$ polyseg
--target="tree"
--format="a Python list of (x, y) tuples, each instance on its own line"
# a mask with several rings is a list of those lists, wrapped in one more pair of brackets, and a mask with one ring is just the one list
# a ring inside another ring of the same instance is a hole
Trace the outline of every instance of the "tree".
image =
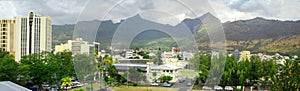
[(66, 87), (71, 86), (73, 85), (71, 77), (65, 77), (61, 79), (62, 84), (61, 85), (62, 87)]
[[(129, 72), (124, 75), (125, 76), (126, 76), (126, 77), (129, 81), (136, 82), (142, 81), (143, 76), (141, 72), (139, 72), (136, 68), (132, 68), (130, 67), (128, 71)], [(128, 75), (128, 78), (127, 76)]]
[(73, 52), (67, 51), (62, 51), (64, 52), (59, 52), (52, 56), (51, 58), (53, 65), (52, 67), (57, 67), (56, 70), (56, 74), (55, 72), (57, 79), (61, 79), (65, 77), (74, 77), (76, 76), (74, 68), (72, 53)]
[(52, 56), (53, 58), (52, 53), (48, 52), (42, 52), (39, 54), (32, 54), (25, 56), (24, 55), (20, 61), (20, 64), (22, 69), (21, 70), (26, 72), (30, 72), (31, 73), (27, 73), (21, 72), (24, 74), (19, 74), (27, 78), (28, 77), (32, 78), (31, 79), (27, 79), (32, 81), (34, 85), (38, 85), (38, 86), (41, 90), (43, 82), (47, 82), (49, 84), (53, 84), (55, 81), (54, 77), (57, 70), (55, 69), (58, 68), (53, 66), (56, 66), (52, 63), (55, 63), (51, 60)]
[(154, 56), (150, 57), (152, 62), (154, 62), (154, 64), (161, 65), (163, 64), (161, 57), (162, 53), (159, 49), (155, 54), (157, 56)]
[(76, 74), (78, 79), (83, 82), (92, 81), (94, 78), (94, 74), (96, 73), (97, 69), (97, 64), (94, 57), (96, 56), (92, 55), (82, 54), (78, 54), (74, 56), (74, 68), (77, 74)]
[(196, 52), (193, 58), (191, 58), (190, 63), (190, 67), (195, 70), (200, 72), (198, 74), (198, 75), (196, 79), (197, 80), (195, 84), (200, 84), (205, 82), (209, 73), (209, 70), (211, 62), (209, 61), (211, 61), (210, 57), (211, 57), (209, 54), (197, 53)]
[(103, 57), (102, 61), (103, 65), (110, 66), (114, 63), (114, 62), (111, 56), (107, 54)]
[(104, 80), (106, 83), (107, 84), (114, 86), (118, 86), (125, 83), (126, 81), (127, 83), (127, 79), (123, 77), (119, 74), (118, 73), (118, 72), (115, 66), (113, 65), (109, 66), (107, 68), (108, 76), (107, 74), (104, 78)]
[(168, 82), (172, 80), (174, 78), (170, 76), (162, 76), (158, 79), (164, 82)]
[(3, 52), (1, 48), (0, 51), (0, 81), (8, 81), (17, 82), (17, 73), (19, 73), (15, 70), (18, 68), (18, 63), (16, 62), (15, 61), (11, 55), (9, 55), (9, 53), (4, 51)]
[(144, 59), (149, 59), (151, 57), (148, 55), (149, 53), (142, 51), (141, 51), (136, 54), (138, 54), (142, 56), (143, 56)]
[(272, 85), (272, 90), (281, 91), (298, 91), (296, 90), (300, 88), (300, 74), (299, 70), (300, 64), (300, 60), (285, 60), (287, 61), (283, 64), (285, 65), (279, 65), (280, 71), (280, 72), (272, 77), (272, 81), (273, 81), (272, 83), (273, 87)]
[(228, 55), (226, 59), (225, 67), (222, 78), (221, 85), (224, 86), (234, 86), (237, 82), (237, 78), (236, 80), (237, 76), (236, 74), (237, 66), (237, 61), (236, 57), (232, 56), (229, 57)]

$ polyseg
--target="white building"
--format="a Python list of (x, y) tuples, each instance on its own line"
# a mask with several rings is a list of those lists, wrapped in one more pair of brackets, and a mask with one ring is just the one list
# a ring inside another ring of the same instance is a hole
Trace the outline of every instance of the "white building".
[(100, 54), (100, 43), (95, 42), (91, 43), (88, 42), (83, 40), (82, 38), (77, 38), (74, 40), (67, 40), (69, 41), (65, 44), (56, 45), (55, 48), (55, 52), (62, 52), (66, 50), (68, 50), (72, 52), (74, 54), (93, 54), (95, 50), (99, 53), (97, 54)]
[(174, 83), (178, 80), (177, 78), (178, 74), (178, 70), (181, 68), (171, 65), (167, 64), (161, 65), (150, 65), (152, 64), (148, 65), (147, 70), (147, 79), (149, 82), (153, 82), (159, 78), (163, 76), (170, 76), (174, 78), (170, 81), (168, 82)]
[(43, 16), (36, 14), (33, 12), (29, 12), (28, 16), (16, 17), (16, 47), (15, 60), (18, 61), (21, 59), (21, 56), (27, 55), (35, 53), (39, 53), (42, 51), (51, 51), (52, 37), (52, 32), (51, 17), (47, 16)]
[(136, 54), (130, 51), (126, 51), (125, 55), (125, 59), (126, 57), (127, 59), (131, 57), (135, 57), (136, 55)]

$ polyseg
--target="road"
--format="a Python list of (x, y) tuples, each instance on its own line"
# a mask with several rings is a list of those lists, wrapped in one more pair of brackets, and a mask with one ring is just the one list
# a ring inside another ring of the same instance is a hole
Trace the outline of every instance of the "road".
[(177, 81), (177, 82), (173, 84), (172, 88), (179, 88), (179, 90), (177, 91), (186, 91), (192, 88), (191, 87), (191, 86), (186, 85), (189, 83), (193, 84), (191, 78), (186, 78), (184, 82), (180, 83)]

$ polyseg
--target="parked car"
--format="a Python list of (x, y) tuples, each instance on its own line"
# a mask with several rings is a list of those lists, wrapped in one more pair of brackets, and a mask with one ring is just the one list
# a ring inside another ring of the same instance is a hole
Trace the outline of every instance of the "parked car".
[(152, 82), (151, 81), (150, 86), (159, 86), (160, 84), (156, 82)]
[(205, 90), (212, 90), (212, 88), (208, 86), (203, 86), (202, 89)]
[(66, 87), (61, 87), (61, 89), (67, 90), (73, 88), (70, 86)]
[(222, 90), (224, 89), (220, 86), (214, 86), (214, 90)]
[(73, 83), (72, 89), (73, 88), (80, 87), (84, 85), (80, 83), (81, 82), (75, 81), (71, 83)]
[(185, 80), (186, 79), (182, 77), (178, 79), (179, 81), (179, 83), (183, 83)]
[(172, 84), (167, 82), (164, 82), (163, 85), (165, 87), (171, 87)]
[(232, 86), (225, 86), (225, 88), (223, 89), (228, 90), (234, 90)]
[(187, 86), (191, 86), (192, 84), (193, 83), (189, 82), (188, 81)]
[(52, 88), (47, 84), (42, 84), (42, 88), (46, 90), (50, 90)]

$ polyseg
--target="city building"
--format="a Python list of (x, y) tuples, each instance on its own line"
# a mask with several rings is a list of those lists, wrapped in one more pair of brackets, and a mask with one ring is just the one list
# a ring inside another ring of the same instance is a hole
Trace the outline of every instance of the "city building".
[(146, 77), (149, 83), (150, 82), (155, 82), (155, 80), (159, 80), (157, 79), (163, 76), (170, 76), (174, 78), (170, 81), (168, 82), (175, 83), (178, 79), (177, 80), (178, 72), (180, 69), (181, 68), (172, 65), (166, 64), (160, 65), (156, 65), (148, 64), (147, 70), (147, 74)]
[(240, 58), (240, 54), (239, 50), (234, 50), (232, 54), (235, 58), (236, 57), (237, 60), (241, 59)]
[(239, 61), (250, 60), (251, 56), (251, 52), (249, 51), (241, 51), (240, 53), (240, 57)]
[(136, 55), (136, 54), (130, 51), (126, 51), (125, 56), (125, 58), (129, 58), (137, 56)]
[(82, 38), (77, 38), (74, 40), (67, 40), (69, 41), (65, 44), (56, 45), (55, 48), (55, 52), (62, 52), (66, 50), (68, 50), (72, 52), (74, 54), (93, 54), (95, 51), (95, 49), (98, 53), (99, 55), (100, 51), (100, 43), (95, 42), (91, 43), (88, 42), (83, 40)]
[(3, 51), (7, 51), (8, 52), (12, 55), (14, 56), (15, 54), (15, 32), (16, 34), (15, 29), (15, 21), (13, 18), (12, 20), (8, 19), (4, 19), (0, 20), (0, 47)]
[(16, 38), (16, 45), (19, 45), (15, 47), (16, 49), (15, 56), (15, 60), (18, 61), (20, 60), (22, 56), (36, 53), (40, 53), (42, 51), (51, 51), (52, 37), (52, 32), (51, 17), (47, 16), (42, 16), (37, 14), (33, 12), (29, 12), (28, 16), (19, 16), (15, 18), (16, 30), (16, 34), (15, 32)]

